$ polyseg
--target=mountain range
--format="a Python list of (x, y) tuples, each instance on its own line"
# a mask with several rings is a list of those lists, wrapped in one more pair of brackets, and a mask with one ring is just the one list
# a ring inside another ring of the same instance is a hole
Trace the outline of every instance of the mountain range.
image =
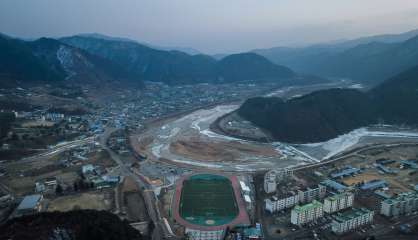
[(142, 87), (144, 81), (162, 82), (170, 85), (181, 84), (212, 83), (227, 83), (241, 81), (279, 81), (289, 85), (296, 76), (292, 69), (274, 64), (262, 56), (252, 53), (235, 54), (218, 61), (207, 55), (198, 54), (192, 55), (178, 51), (169, 51), (154, 49), (131, 40), (118, 38), (91, 36), (75, 36), (58, 39), (42, 38), (32, 41), (26, 41), (0, 35), (0, 87), (14, 86), (18, 84), (36, 84), (43, 83), (66, 84), (93, 84), (97, 85), (116, 84)]
[(177, 51), (165, 51), (151, 48), (133, 41), (122, 41), (99, 38), (79, 36), (60, 38), (60, 41), (102, 57), (124, 66), (130, 71), (133, 72), (147, 81), (152, 81), (163, 82), (169, 84), (184, 84), (212, 82), (212, 83), (241, 81), (282, 80), (292, 78), (296, 75), (293, 71), (286, 67), (274, 64), (265, 58), (253, 53), (245, 53), (230, 55), (218, 61), (211, 57), (203, 54), (191, 55)]
[(253, 98), (246, 101), (237, 111), (239, 115), (271, 133), (275, 140), (292, 143), (308, 143), (325, 141), (358, 128), (373, 124), (381, 123), (399, 125), (405, 124), (414, 126), (418, 124), (418, 80), (418, 65), (398, 75), (387, 80), (366, 92), (350, 89), (331, 89), (319, 91), (300, 97), (284, 101), (279, 98)]
[(300, 73), (315, 75), (328, 78), (347, 78), (373, 86), (379, 84), (383, 80), (396, 75), (405, 70), (418, 64), (418, 29), (400, 34), (390, 34), (367, 37), (346, 41), (340, 41), (337, 43), (319, 44), (311, 46), (299, 48), (293, 48), (281, 47), (266, 49), (262, 49), (252, 50), (256, 53), (266, 57), (275, 63), (287, 66)]

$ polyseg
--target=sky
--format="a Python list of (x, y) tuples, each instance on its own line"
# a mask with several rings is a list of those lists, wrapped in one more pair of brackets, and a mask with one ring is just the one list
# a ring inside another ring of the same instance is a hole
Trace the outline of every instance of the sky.
[(0, 32), (21, 38), (55, 37), (66, 36), (81, 33), (99, 33), (119, 37), (125, 37), (159, 46), (191, 47), (208, 54), (240, 52), (258, 48), (267, 48), (279, 46), (300, 46), (323, 42), (387, 33), (400, 33), (418, 28), (418, 0), (0, 0)]

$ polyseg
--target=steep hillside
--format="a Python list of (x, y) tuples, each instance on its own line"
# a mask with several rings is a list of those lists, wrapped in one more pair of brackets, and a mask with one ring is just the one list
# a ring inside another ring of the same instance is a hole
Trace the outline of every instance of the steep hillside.
[(28, 43), (36, 57), (46, 62), (51, 69), (59, 69), (65, 72), (65, 79), (81, 83), (98, 84), (112, 83), (133, 84), (142, 85), (141, 79), (121, 66), (103, 58), (89, 53), (83, 50), (62, 43), (54, 39), (42, 38), (41, 39)]
[(413, 68), (394, 77), (366, 93), (350, 89), (335, 89), (319, 91), (297, 98), (286, 101), (276, 98), (255, 98), (247, 100), (238, 110), (239, 115), (272, 133), (276, 140), (294, 143), (303, 143), (324, 141), (363, 126), (379, 123), (418, 125), (418, 102), (418, 67)]
[(51, 69), (47, 63), (41, 60), (34, 55), (31, 48), (25, 42), (9, 38), (4, 36), (0, 36), (0, 87), (8, 87), (13, 86), (20, 82), (34, 83), (39, 82), (53, 82), (63, 80), (64, 76), (64, 73), (62, 69)]
[(287, 68), (275, 65), (263, 57), (253, 54), (238, 54), (225, 58), (218, 62), (212, 57), (205, 55), (189, 55), (185, 53), (176, 51), (165, 51), (153, 49), (135, 42), (119, 41), (77, 36), (59, 39), (66, 43), (86, 50), (93, 54), (99, 55), (107, 59), (127, 67), (130, 71), (134, 72), (145, 80), (150, 81), (164, 82), (170, 84), (213, 82), (239, 81), (252, 80), (279, 80), (294, 76), (293, 72)]
[(351, 130), (368, 124), (373, 118), (369, 99), (367, 95), (356, 90), (344, 89), (332, 89), (315, 92), (299, 98), (295, 98), (285, 102), (278, 98), (255, 98), (247, 100), (238, 110), (238, 114), (257, 125), (271, 132), (275, 139), (287, 142), (297, 143), (318, 142), (329, 139)]
[(139, 240), (144, 239), (138, 231), (130, 226), (127, 222), (121, 220), (115, 215), (106, 211), (84, 210), (78, 210), (64, 213), (60, 212), (43, 213), (30, 216), (26, 216), (11, 220), (0, 226), (0, 239), (27, 240), (89, 240), (93, 239), (112, 240)]
[(141, 79), (115, 63), (77, 48), (62, 43), (53, 39), (42, 38), (38, 40), (29, 42), (14, 39), (6, 37), (0, 37), (0, 83), (3, 87), (14, 86), (18, 84), (34, 84), (45, 83), (60, 84), (71, 83), (94, 84), (114, 83), (141, 86)]

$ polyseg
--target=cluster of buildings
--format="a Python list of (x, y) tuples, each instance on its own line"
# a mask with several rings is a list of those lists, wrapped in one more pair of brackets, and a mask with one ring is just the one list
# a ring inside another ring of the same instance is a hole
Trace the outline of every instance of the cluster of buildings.
[(85, 178), (88, 182), (92, 183), (95, 188), (97, 189), (101, 189), (111, 187), (115, 185), (120, 181), (120, 177), (119, 176), (115, 176), (107, 175), (105, 171), (101, 170), (102, 169), (98, 167), (91, 164), (87, 164), (82, 166), (82, 173)]
[(300, 203), (306, 203), (316, 199), (321, 199), (325, 197), (326, 193), (326, 187), (320, 184), (313, 187), (309, 187), (304, 189), (300, 189), (293, 191), (287, 192), (287, 190), (269, 198), (265, 199), (265, 209), (271, 213), (277, 212), (285, 209), (290, 208)]
[[(264, 180), (264, 190), (268, 193), (277, 193), (271, 197), (265, 200), (265, 210), (271, 213), (274, 213), (291, 207), (290, 222), (295, 225), (304, 225), (319, 221), (328, 215), (332, 220), (331, 225), (332, 231), (337, 234), (342, 234), (353, 230), (370, 223), (373, 221), (374, 211), (362, 208), (358, 209), (353, 208), (355, 194), (346, 186), (332, 179), (327, 179), (311, 187), (295, 189), (283, 188), (284, 183), (278, 186), (278, 183), (293, 175), (289, 169), (279, 171), (271, 171), (266, 174)], [(334, 179), (339, 178), (343, 178), (357, 173), (361, 170), (353, 167), (349, 166), (341, 170), (331, 174), (330, 177)], [(379, 182), (374, 182), (365, 183), (366, 188), (372, 188), (379, 185)], [(326, 197), (327, 193), (327, 188), (334, 193), (330, 196)], [(289, 185), (294, 187), (294, 183)]]
[(303, 225), (307, 223), (316, 221), (324, 217), (324, 214), (331, 214), (332, 219), (331, 228), (334, 233), (339, 234), (343, 234), (373, 222), (374, 211), (363, 208), (359, 209), (352, 208), (354, 200), (354, 194), (351, 192), (345, 192), (325, 198), (323, 203), (315, 200), (310, 203), (300, 206), (299, 205), (294, 207), (291, 212), (291, 223), (297, 225)]
[(382, 200), (381, 205), (380, 213), (385, 216), (390, 217), (394, 217), (407, 214), (418, 210), (418, 193), (416, 192), (405, 192), (407, 193), (402, 193), (393, 198)]

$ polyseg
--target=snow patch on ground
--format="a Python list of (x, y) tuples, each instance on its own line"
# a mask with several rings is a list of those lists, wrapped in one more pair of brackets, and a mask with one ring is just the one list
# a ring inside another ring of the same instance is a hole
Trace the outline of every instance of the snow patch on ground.
[(324, 142), (307, 144), (301, 144), (302, 146), (315, 147), (320, 147), (328, 152), (327, 155), (322, 158), (322, 160), (327, 159), (349, 149), (358, 143), (359, 143), (360, 139), (364, 137), (376, 137), (399, 138), (418, 138), (418, 132), (391, 131), (380, 131), (370, 130), (365, 127), (356, 129), (346, 134), (344, 134), (335, 138)]
[(67, 73), (66, 80), (76, 75), (76, 71), (75, 73), (72, 69), (74, 66), (72, 50), (69, 48), (65, 46), (61, 45), (56, 54), (58, 60), (65, 71)]

